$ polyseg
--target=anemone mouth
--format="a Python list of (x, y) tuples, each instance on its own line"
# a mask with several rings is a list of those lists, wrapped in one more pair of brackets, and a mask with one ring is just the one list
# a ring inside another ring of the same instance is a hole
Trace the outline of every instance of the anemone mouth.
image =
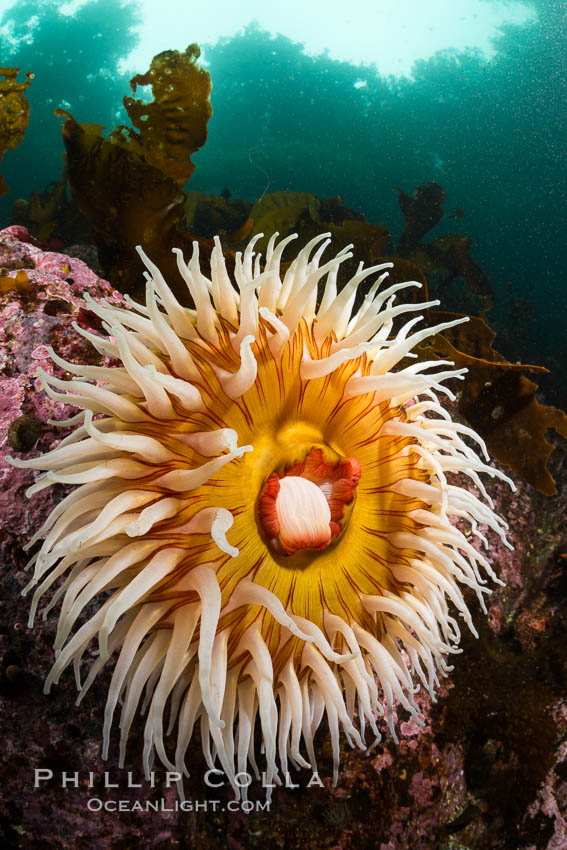
[(294, 453), (294, 460), (273, 471), (262, 488), (257, 504), (258, 521), (264, 541), (273, 554), (286, 559), (298, 555), (304, 558), (337, 544), (350, 518), (356, 497), (356, 490), (362, 470), (356, 458), (341, 458), (329, 446), (312, 446), (307, 453)]
[[(56, 587), (45, 612), (61, 603), (54, 662), (45, 689), (73, 664), (81, 700), (111, 655), (117, 654), (105, 713), (103, 757), (108, 756), (113, 715), (121, 702), (120, 762), (123, 766), (132, 719), (140, 703), (147, 713), (143, 759), (149, 773), (154, 751), (166, 768), (187, 774), (186, 754), (197, 722), (208, 767), (221, 765), (239, 798), (238, 772), (257, 769), (253, 727), (259, 721), (269, 784), (290, 766), (318, 768), (313, 737), (325, 715), (333, 745), (333, 781), (338, 777), (340, 730), (351, 744), (365, 748), (365, 729), (379, 741), (378, 719), (383, 715), (395, 739), (394, 710), (397, 702), (420, 722), (414, 695), (420, 685), (433, 695), (460, 641), (460, 619), (475, 633), (462, 587), (473, 590), (483, 607), (487, 578), (498, 580), (481, 550), (487, 528), (506, 544), (505, 524), (494, 512), (479, 474), (510, 480), (487, 464), (486, 448), (473, 430), (452, 421), (437, 394), (453, 395), (444, 382), (464, 376), (444, 361), (411, 362), (415, 345), (462, 320), (414, 331), (422, 316), (410, 318), (394, 332), (394, 319), (438, 303), (396, 304), (397, 292), (416, 283), (384, 285), (390, 263), (362, 269), (337, 293), (336, 276), (347, 250), (321, 265), (327, 233), (310, 241), (281, 275), (281, 254), (292, 238), (270, 239), (264, 264), (254, 253), (254, 239), (236, 260), (235, 285), (229, 279), (218, 238), (211, 257), (211, 280), (200, 271), (197, 243), (188, 264), (178, 251), (178, 267), (197, 309), (182, 307), (153, 263), (139, 250), (148, 270), (145, 306), (131, 303), (129, 311), (86, 298), (88, 308), (101, 318), (109, 336), (101, 337), (75, 327), (102, 354), (117, 358), (123, 365), (112, 369), (66, 362), (52, 352), (55, 363), (75, 377), (67, 381), (41, 372), (43, 389), (53, 398), (84, 410), (67, 422), (76, 429), (48, 454), (15, 465), (44, 471), (28, 492), (29, 496), (59, 481), (76, 487), (52, 512), (27, 546), (43, 541), (33, 559), (31, 625), (43, 595)], [(82, 682), (82, 659), (96, 635), (101, 649)], [(357, 312), (353, 310), (358, 285), (370, 275), (377, 275)], [(448, 480), (454, 471), (468, 476), (483, 498)], [(172, 750), (166, 747), (165, 707), (177, 736)], [(456, 519), (471, 526), (468, 538), (456, 526)], [(317, 301), (319, 282), (324, 282), (323, 300)], [(94, 614), (89, 604), (103, 594)]]

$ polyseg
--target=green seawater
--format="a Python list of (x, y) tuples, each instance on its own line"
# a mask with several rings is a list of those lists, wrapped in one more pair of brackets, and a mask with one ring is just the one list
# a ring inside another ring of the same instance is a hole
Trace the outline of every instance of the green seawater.
[[(492, 59), (474, 50), (445, 50), (415, 64), (410, 77), (384, 77), (374, 66), (335, 61), (327, 54), (309, 56), (300, 44), (248, 24), (237, 36), (201, 47), (213, 82), (212, 112), (207, 143), (193, 158), (196, 169), (187, 187), (216, 196), (227, 186), (232, 197), (253, 201), (265, 191), (308, 191), (322, 198), (340, 196), (346, 205), (389, 229), (393, 251), (403, 227), (396, 187), (407, 193), (430, 180), (441, 184), (447, 196), (444, 219), (429, 236), (433, 238), (447, 232), (462, 232), (473, 239), (472, 253), (488, 275), (496, 298), (487, 320), (498, 333), (498, 349), (511, 359), (541, 363), (553, 371), (543, 384), (549, 399), (565, 405), (566, 317), (565, 307), (567, 144), (567, 16), (564, 0), (533, 0), (534, 18), (527, 23), (500, 29)], [(118, 73), (118, 62), (135, 47), (141, 12), (134, 2), (91, 0), (72, 17), (61, 15), (55, 2), (20, 2), (4, 12), (2, 63), (36, 74), (27, 94), (32, 114), (24, 142), (5, 156), (1, 169), (12, 192), (0, 200), (0, 225), (9, 225), (13, 201), (60, 178), (62, 164), (61, 121), (52, 115), (56, 106), (67, 108), (78, 121), (102, 123), (108, 130), (128, 119), (120, 101), (129, 91), (129, 74)], [(462, 281), (456, 279), (443, 293), (443, 307), (450, 310), (469, 309)], [(194, 40), (188, 20), (186, 44)]]

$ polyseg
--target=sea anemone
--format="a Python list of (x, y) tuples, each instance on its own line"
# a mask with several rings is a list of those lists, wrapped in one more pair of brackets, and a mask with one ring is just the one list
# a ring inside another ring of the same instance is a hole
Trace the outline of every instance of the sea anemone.
[[(412, 315), (439, 302), (396, 304), (396, 294), (418, 282), (387, 284), (389, 263), (363, 268), (337, 293), (337, 272), (352, 255), (347, 248), (322, 264), (329, 233), (312, 239), (280, 275), (282, 252), (295, 236), (276, 241), (277, 233), (268, 242), (265, 263), (254, 251), (257, 235), (236, 258), (233, 285), (217, 238), (211, 258), (211, 280), (201, 272), (197, 242), (189, 264), (176, 249), (178, 267), (196, 309), (182, 307), (152, 261), (138, 248), (146, 267), (146, 304), (120, 308), (85, 297), (88, 308), (102, 320), (107, 337), (74, 327), (99, 353), (122, 361), (115, 369), (70, 363), (50, 352), (56, 364), (76, 377), (64, 381), (42, 371), (42, 386), (52, 398), (84, 409), (60, 425), (77, 426), (52, 452), (14, 465), (46, 471), (28, 491), (29, 496), (55, 483), (75, 485), (29, 541), (28, 548), (43, 538), (26, 591), (34, 588), (30, 625), (43, 594), (57, 585), (46, 611), (61, 602), (53, 666), (45, 682), (47, 691), (73, 663), (80, 701), (111, 655), (118, 652), (105, 709), (103, 757), (107, 759), (113, 714), (121, 700), (120, 765), (139, 702), (146, 712), (143, 762), (149, 772), (155, 751), (166, 768), (187, 774), (185, 756), (197, 720), (207, 764), (224, 770), (238, 797), (249, 763), (255, 772), (260, 738), (267, 784), (279, 783), (291, 764), (317, 771), (314, 736), (326, 714), (337, 782), (341, 727), (349, 743), (364, 749), (368, 728), (377, 743), (381, 715), (396, 740), (394, 713), (398, 703), (420, 722), (415, 695), (421, 685), (433, 696), (460, 639), (459, 617), (475, 633), (462, 587), (472, 588), (484, 609), (487, 577), (499, 581), (473, 538), (486, 545), (481, 526), (493, 530), (507, 546), (504, 522), (495, 513), (478, 473), (509, 479), (490, 465), (483, 441), (472, 429), (451, 419), (436, 395), (454, 396), (444, 383), (466, 372), (440, 360), (406, 362), (420, 342), (466, 319), (413, 330), (424, 317)], [(100, 651), (81, 683), (82, 658), (96, 635)], [(177, 728), (176, 746), (166, 751), (163, 715), (169, 706), (169, 735)], [(359, 285), (374, 276), (358, 310), (353, 309)], [(462, 485), (467, 475), (483, 500)]]

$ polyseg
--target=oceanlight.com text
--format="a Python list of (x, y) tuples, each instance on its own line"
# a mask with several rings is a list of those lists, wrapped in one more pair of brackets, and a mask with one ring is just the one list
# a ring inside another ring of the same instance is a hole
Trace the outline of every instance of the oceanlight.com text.
[(247, 813), (255, 811), (270, 811), (271, 804), (268, 800), (258, 801), (243, 800), (239, 801), (233, 800), (226, 801), (216, 800), (175, 800), (171, 802), (167, 801), (163, 798), (156, 800), (133, 801), (125, 799), (113, 800), (104, 800), (94, 797), (88, 800), (87, 809), (92, 812), (99, 812), (103, 810), (107, 812), (149, 812), (172, 813), (180, 811), (187, 812), (194, 812), (241, 811)]

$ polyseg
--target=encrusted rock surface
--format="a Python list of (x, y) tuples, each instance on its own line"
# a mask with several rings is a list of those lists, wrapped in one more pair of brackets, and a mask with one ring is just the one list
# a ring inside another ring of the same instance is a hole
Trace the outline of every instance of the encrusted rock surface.
[[(466, 848), (559, 849), (567, 847), (567, 676), (564, 613), (567, 590), (565, 564), (567, 489), (564, 448), (558, 447), (552, 460), (560, 494), (550, 500), (520, 482), (516, 494), (497, 481), (490, 488), (498, 512), (509, 521), (513, 553), (491, 540), (489, 557), (506, 583), (489, 597), (487, 618), (473, 598), (469, 602), (480, 638), (465, 633), (450, 679), (444, 680), (436, 705), (417, 694), (425, 726), (399, 715), (399, 745), (387, 735), (368, 755), (344, 747), (338, 788), (331, 789), (332, 758), (325, 734), (320, 734), (318, 754), (323, 787), (309, 783), (307, 771), (291, 775), (296, 788), (275, 789), (270, 811), (229, 812), (230, 794), (225, 787), (206, 787), (203, 777), (207, 768), (196, 739), (185, 793), (194, 811), (177, 811), (175, 792), (166, 788), (166, 772), (156, 765), (155, 788), (141, 779), (142, 718), (133, 727), (126, 770), (117, 770), (115, 734), (110, 762), (101, 761), (101, 736), (109, 672), (98, 679), (78, 708), (74, 678), (67, 672), (49, 697), (42, 694), (42, 683), (52, 663), (56, 613), (37, 618), (33, 631), (26, 627), (29, 603), (20, 593), (27, 581), (23, 546), (64, 491), (53, 487), (28, 501), (24, 494), (35, 473), (6, 465), (6, 453), (27, 458), (49, 449), (64, 433), (47, 421), (72, 415), (74, 410), (46, 397), (37, 378), (38, 367), (58, 373), (46, 351), (50, 344), (67, 360), (103, 361), (72, 328), (72, 323), (100, 332), (100, 321), (81, 304), (83, 292), (118, 303), (123, 298), (78, 259), (39, 250), (21, 227), (0, 231), (0, 270), (5, 279), (24, 269), (29, 285), (0, 293), (0, 549), (2, 585), (0, 608), (0, 721), (3, 741), (0, 769), (0, 841), (4, 847), (41, 848), (234, 848), (355, 848), (359, 850), (462, 850)], [(52, 770), (53, 779), (34, 789), (35, 769)], [(262, 803), (265, 792), (255, 784), (249, 797)], [(159, 811), (144, 811), (148, 800)]]

